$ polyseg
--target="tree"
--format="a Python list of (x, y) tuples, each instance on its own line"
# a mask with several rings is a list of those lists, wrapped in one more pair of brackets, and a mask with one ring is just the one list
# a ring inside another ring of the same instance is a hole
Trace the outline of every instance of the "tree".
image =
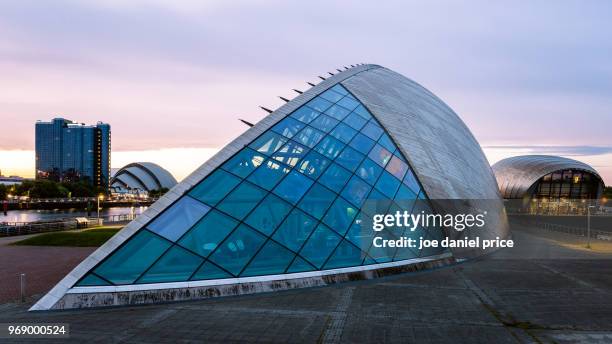
[(604, 191), (603, 196), (609, 199), (612, 199), (612, 186), (608, 186), (610, 187), (605, 187)]
[(5, 200), (8, 193), (9, 188), (5, 185), (4, 184), (0, 184), (0, 200)]
[(168, 193), (169, 189), (164, 187), (161, 188), (156, 190), (152, 190), (148, 192), (149, 197), (153, 198), (157, 198), (163, 196), (167, 191)]

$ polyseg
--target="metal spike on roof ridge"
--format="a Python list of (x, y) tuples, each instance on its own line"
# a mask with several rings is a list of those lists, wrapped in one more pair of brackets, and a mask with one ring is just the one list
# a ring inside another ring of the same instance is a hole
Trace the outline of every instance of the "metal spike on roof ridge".
[(303, 92), (299, 90), (295, 89), (292, 90), (298, 93), (298, 94), (302, 94)]
[(253, 127), (254, 125), (254, 124), (243, 119), (239, 119), (240, 121), (250, 127)]
[(320, 79), (325, 80), (327, 79), (321, 76), (319, 76)]
[(260, 108), (269, 113), (271, 113), (274, 111), (272, 110), (271, 110), (265, 107), (261, 106), (260, 107)]
[(289, 102), (290, 100), (281, 96), (279, 96), (279, 98), (286, 102)]
[(329, 72), (327, 73), (331, 76), (335, 75), (333, 73)]
[(336, 70), (339, 72), (341, 72), (343, 71), (337, 68)]
[(352, 64), (350, 66), (353, 68), (356, 66)]
[(307, 82), (307, 84), (313, 87), (315, 86), (315, 84), (310, 82)]

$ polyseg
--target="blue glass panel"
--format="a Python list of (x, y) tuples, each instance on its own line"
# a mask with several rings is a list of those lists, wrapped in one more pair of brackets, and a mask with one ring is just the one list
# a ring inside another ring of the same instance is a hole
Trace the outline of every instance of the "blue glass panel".
[(344, 119), (350, 112), (350, 111), (342, 107), (337, 105), (333, 105), (333, 106), (326, 110), (325, 114), (329, 115), (331, 117), (335, 118), (335, 119), (340, 121)]
[(194, 225), (198, 221), (210, 210), (210, 207), (188, 196), (183, 196), (180, 200), (165, 210), (160, 215), (147, 225), (148, 229), (172, 241), (175, 241)]
[(290, 170), (290, 167), (282, 164), (274, 160), (268, 160), (260, 167), (246, 179), (267, 190), (271, 190)]
[(219, 279), (234, 277), (228, 273), (209, 261), (206, 261), (198, 270), (190, 280), (198, 280)]
[(182, 237), (178, 243), (182, 246), (206, 258), (232, 230), (238, 225), (238, 221), (213, 209), (184, 236)]
[(323, 112), (332, 105), (332, 103), (322, 98), (317, 97), (312, 100), (306, 104), (308, 106), (320, 112)]
[(339, 234), (343, 236), (351, 224), (354, 218), (357, 214), (357, 208), (346, 201), (339, 197), (334, 202), (327, 212), (324, 218), (323, 217), (323, 222)]
[(320, 131), (308, 126), (298, 133), (294, 138), (294, 140), (302, 144), (312, 148), (326, 135)]
[(287, 142), (287, 138), (272, 132), (268, 131), (261, 136), (249, 145), (249, 147), (261, 153), (268, 155), (272, 154), (281, 147)]
[(341, 239), (336, 233), (323, 224), (320, 224), (312, 234), (300, 252), (300, 255), (316, 267), (320, 268), (338, 244)]
[(301, 258), (300, 257), (296, 257), (294, 261), (288, 269), (286, 273), (294, 273), (310, 271), (316, 270), (316, 268)]
[(277, 229), (272, 238), (297, 253), (315, 227), (317, 222), (314, 218), (295, 208), (285, 219), (281, 226)]
[(417, 195), (413, 192), (406, 186), (403, 183), (399, 188), (396, 194), (394, 199), (401, 205), (404, 210), (411, 211), (412, 209), (412, 205), (417, 197)]
[(222, 165), (222, 168), (234, 174), (244, 178), (248, 175), (259, 166), (261, 165), (266, 158), (264, 155), (253, 150), (248, 148), (245, 148), (238, 153), (228, 161)]
[(274, 242), (269, 240), (241, 274), (240, 277), (278, 274), (282, 274), (293, 260), (295, 254)]
[(334, 91), (335, 91), (341, 94), (342, 95), (347, 95), (348, 93), (348, 92), (344, 87), (339, 84), (337, 84), (330, 89)]
[(301, 161), (297, 169), (300, 172), (316, 180), (323, 172), (331, 162), (331, 161), (314, 151), (310, 151)]
[(383, 133), (383, 129), (378, 126), (374, 121), (370, 121), (361, 131), (363, 133), (367, 136), (376, 141)]
[(343, 240), (338, 246), (334, 252), (325, 264), (323, 269), (331, 269), (356, 266), (362, 265), (361, 264), (366, 255), (358, 248), (346, 240)]
[(394, 155), (388, 164), (385, 169), (398, 179), (401, 180), (403, 179), (405, 174), (408, 170), (408, 165), (399, 158), (395, 156)]
[[(431, 228), (431, 227), (426, 230), (427, 234), (427, 239), (429, 240), (441, 242), (446, 236), (442, 228)], [(423, 248), (420, 252), (420, 257), (425, 257), (442, 254), (442, 253), (447, 252), (447, 248), (441, 247), (429, 247)]]
[(273, 127), (272, 130), (273, 131), (286, 137), (289, 138), (293, 137), (298, 132), (305, 126), (305, 124), (292, 118), (287, 117)]
[(344, 97), (344, 98), (337, 102), (337, 104), (351, 111), (356, 108), (359, 104), (355, 99), (348, 95)]
[(388, 163), (392, 156), (391, 152), (390, 152), (381, 146), (377, 144), (372, 148), (372, 149), (368, 155), (372, 160), (378, 164), (383, 167), (385, 167), (387, 163)]
[(302, 107), (292, 113), (290, 116), (291, 117), (296, 119), (307, 124), (309, 123), (319, 115), (321, 113), (317, 111), (306, 106), (302, 106)]
[(343, 190), (341, 194), (344, 198), (353, 204), (359, 207), (362, 205), (369, 193), (372, 187), (366, 183), (358, 177), (354, 175)]
[(412, 171), (408, 171), (405, 176), (403, 182), (406, 186), (407, 186), (417, 195), (420, 191), (420, 187)]
[(333, 118), (326, 115), (321, 115), (309, 124), (314, 127), (324, 132), (328, 132), (336, 126), (339, 122), (339, 121)]
[(282, 198), (288, 201), (293, 204), (296, 204), (310, 187), (314, 181), (295, 171), (291, 171), (291, 173), (277, 186), (273, 192)]
[(247, 218), (245, 222), (254, 228), (267, 235), (271, 234), (293, 207), (290, 204), (271, 194), (269, 194)]
[(298, 207), (306, 212), (306, 213), (319, 219), (323, 216), (330, 205), (336, 197), (334, 193), (317, 183), (316, 182), (313, 186), (306, 194), (298, 205)]
[(339, 123), (332, 131), (330, 134), (331, 135), (336, 138), (345, 143), (349, 143), (354, 136), (356, 135), (357, 131), (349, 126), (343, 123)]
[(187, 281), (190, 277), (201, 264), (204, 259), (178, 246), (174, 246), (164, 254), (136, 283), (154, 283)]
[(328, 167), (318, 181), (322, 184), (327, 187), (333, 191), (338, 192), (342, 189), (352, 174), (347, 170), (334, 163), (332, 163), (330, 167)]
[[(376, 247), (373, 245), (371, 245), (369, 250), (368, 255), (375, 259), (379, 263), (388, 262), (392, 260), (397, 250), (396, 248), (386, 247)], [(376, 233), (376, 237), (380, 237), (384, 240), (398, 240), (397, 236), (393, 235), (390, 231), (394, 230), (388, 227), (384, 230)], [(390, 209), (390, 213), (393, 213)]]
[(351, 112), (343, 121), (343, 122), (355, 129), (359, 130), (366, 124), (367, 120), (363, 118), (354, 112)]
[(172, 245), (170, 242), (146, 230), (141, 230), (124, 245), (116, 251), (99, 266), (93, 271), (98, 275), (115, 284), (131, 284)]
[(291, 166), (295, 166), (301, 158), (305, 156), (307, 152), (308, 148), (297, 143), (293, 141), (288, 141), (283, 147), (273, 154), (273, 158), (279, 161)]
[(332, 90), (328, 90), (319, 96), (333, 103), (337, 102), (339, 100), (344, 96)]
[(418, 195), (418, 198), (424, 200), (428, 199), (427, 198), (427, 197), (424, 192), (425, 191), (421, 189)]
[(352, 148), (347, 146), (338, 157), (335, 161), (340, 165), (346, 168), (352, 172), (354, 172), (357, 168), (365, 156)]
[(377, 264), (377, 262), (375, 260), (368, 256), (366, 256), (365, 261), (364, 259), (363, 265), (368, 265)]
[(388, 150), (393, 152), (396, 148), (395, 145), (389, 136), (385, 133), (379, 138), (378, 142), (379, 144)]
[(331, 159), (335, 159), (341, 151), (345, 145), (345, 144), (338, 140), (330, 136), (326, 136), (315, 148), (318, 152)]
[(194, 189), (189, 192), (189, 195), (212, 206), (216, 205), (219, 201), (225, 197), (234, 187), (240, 183), (240, 179), (233, 175), (222, 170), (218, 169), (197, 185)]
[[(345, 235), (345, 239), (348, 240), (363, 251), (366, 252), (372, 243), (372, 239), (377, 232), (373, 231), (372, 228), (365, 228), (365, 225), (362, 224), (362, 222), (358, 223), (354, 221)], [(358, 218), (366, 216), (362, 214), (357, 217)]]
[(374, 185), (383, 170), (381, 167), (368, 158), (366, 158), (361, 164), (359, 168), (357, 169), (356, 174), (371, 185)]
[(88, 275), (79, 282), (78, 281), (77, 286), (101, 286), (112, 285), (107, 282), (99, 277), (92, 273), (89, 273)]
[(358, 133), (352, 140), (349, 144), (351, 147), (363, 153), (364, 154), (368, 154), (368, 153), (372, 148), (375, 144), (375, 142), (361, 133)]
[(238, 219), (244, 218), (256, 205), (265, 195), (266, 191), (248, 182), (243, 182), (220, 203), (217, 208), (228, 214), (233, 216)]
[(397, 190), (401, 182), (386, 171), (384, 171), (375, 186), (376, 188), (386, 196), (391, 199), (394, 197)]
[(365, 202), (362, 208), (362, 212), (370, 216), (377, 214), (383, 214), (387, 212), (392, 203), (391, 199), (378, 191), (376, 189), (372, 189)]
[(363, 118), (367, 120), (373, 117), (371, 115), (369, 112), (363, 105), (359, 105), (353, 112), (357, 114)]
[(236, 229), (209, 258), (216, 264), (235, 275), (238, 275), (244, 267), (258, 251), (265, 241), (265, 237), (254, 230), (243, 224)]

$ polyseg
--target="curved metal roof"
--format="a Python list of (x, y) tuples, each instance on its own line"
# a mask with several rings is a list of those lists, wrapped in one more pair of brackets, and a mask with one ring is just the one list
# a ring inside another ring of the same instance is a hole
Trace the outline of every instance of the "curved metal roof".
[(166, 170), (157, 164), (149, 162), (135, 162), (127, 165), (118, 170), (111, 179), (111, 185), (121, 187), (146, 191), (156, 190), (162, 188), (173, 188), (177, 183), (176, 179)]
[(526, 155), (507, 158), (500, 161), (493, 165), (492, 168), (495, 174), (502, 196), (509, 199), (523, 198), (531, 187), (541, 178), (547, 174), (561, 170), (571, 169), (589, 172), (599, 178), (602, 183), (601, 178), (595, 169), (584, 163), (576, 160), (558, 156), (538, 155)]

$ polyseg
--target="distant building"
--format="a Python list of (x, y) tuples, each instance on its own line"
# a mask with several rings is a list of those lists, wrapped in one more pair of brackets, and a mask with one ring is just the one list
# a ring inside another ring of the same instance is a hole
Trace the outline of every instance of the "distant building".
[(36, 174), (36, 179), (47, 179), (57, 181), (76, 181), (85, 180), (96, 186), (107, 188), (109, 184), (110, 170), (111, 134), (109, 124), (98, 122), (95, 126), (76, 123), (62, 118), (56, 118), (49, 122), (38, 121), (35, 126)]
[(114, 172), (111, 178), (110, 185), (111, 193), (115, 195), (147, 196), (148, 192), (165, 188), (170, 189), (175, 186), (177, 182), (170, 172), (155, 163), (147, 162), (135, 162), (127, 165)]

